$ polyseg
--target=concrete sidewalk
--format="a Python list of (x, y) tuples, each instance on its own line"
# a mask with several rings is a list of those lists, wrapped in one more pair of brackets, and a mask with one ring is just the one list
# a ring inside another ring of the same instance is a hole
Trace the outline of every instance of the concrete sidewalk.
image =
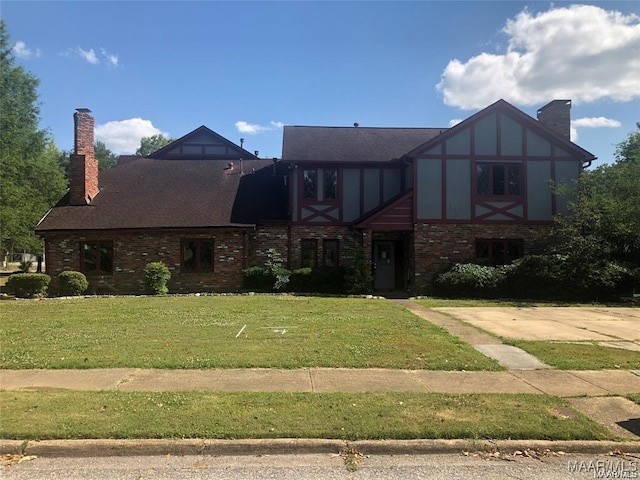
[(429, 392), (458, 394), (465, 393), (519, 393), (546, 394), (563, 397), (621, 395), (640, 392), (640, 370), (565, 371), (557, 370), (522, 370), (490, 372), (365, 369), (349, 369), (310, 368), (290, 370), (267, 369), (158, 370), (154, 369), (39, 370), (0, 370), (0, 390), (50, 390), (54, 389), (94, 391), (104, 390), (135, 391), (273, 391), (296, 392), (353, 392), (374, 391), (378, 392), (397, 391)]

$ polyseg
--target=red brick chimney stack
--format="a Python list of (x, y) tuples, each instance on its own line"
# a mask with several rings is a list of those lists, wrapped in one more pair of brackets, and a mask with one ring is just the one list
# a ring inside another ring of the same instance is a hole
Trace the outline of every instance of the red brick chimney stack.
[(571, 100), (553, 100), (553, 101), (544, 106), (537, 111), (537, 117), (539, 122), (557, 134), (570, 141), (570, 118)]
[(74, 124), (75, 128), (74, 133), (74, 152), (71, 156), (70, 161), (70, 191), (71, 195), (70, 202), (73, 205), (88, 205), (97, 194), (99, 190), (98, 183), (98, 164), (95, 157), (94, 146), (94, 119), (91, 115), (91, 110), (84, 108), (79, 108), (74, 115)]

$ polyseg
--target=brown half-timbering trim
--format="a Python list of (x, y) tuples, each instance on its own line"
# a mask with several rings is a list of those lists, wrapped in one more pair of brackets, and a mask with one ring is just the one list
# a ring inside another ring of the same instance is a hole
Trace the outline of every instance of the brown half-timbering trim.
[[(520, 206), (523, 206), (523, 202), (513, 202), (506, 206), (502, 207), (496, 207), (489, 204), (491, 203), (484, 201), (479, 201), (473, 206), (480, 206), (485, 208), (490, 209), (490, 212), (480, 215), (476, 216), (476, 220), (490, 220), (487, 218), (496, 215), (504, 215), (514, 219), (515, 220), (523, 220), (525, 217), (513, 214), (507, 211)], [(524, 207), (523, 210), (524, 213)]]

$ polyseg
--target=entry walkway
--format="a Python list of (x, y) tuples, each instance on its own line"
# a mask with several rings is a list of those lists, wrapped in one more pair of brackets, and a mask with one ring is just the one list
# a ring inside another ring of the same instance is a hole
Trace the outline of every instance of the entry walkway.
[(410, 300), (398, 298), (395, 302), (420, 317), (443, 328), (453, 335), (458, 337), (486, 356), (492, 358), (509, 370), (535, 370), (552, 368), (523, 350), (513, 346), (502, 344), (499, 339), (459, 320), (450, 316), (424, 307)]

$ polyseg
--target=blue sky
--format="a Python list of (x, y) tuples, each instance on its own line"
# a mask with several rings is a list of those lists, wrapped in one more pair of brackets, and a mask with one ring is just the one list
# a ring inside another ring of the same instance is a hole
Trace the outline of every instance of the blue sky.
[(281, 156), (282, 125), (315, 125), (399, 127), (446, 127), (503, 98), (534, 117), (537, 109), (555, 98), (573, 99), (572, 120), (578, 144), (606, 162), (613, 159), (614, 145), (624, 140), (640, 118), (640, 24), (638, 3), (609, 1), (584, 3), (499, 1), (397, 2), (235, 2), (111, 1), (37, 2), (4, 0), (0, 6), (18, 62), (40, 79), (41, 127), (48, 129), (60, 149), (73, 147), (73, 113), (77, 107), (91, 108), (96, 119), (96, 135), (117, 153), (134, 153), (141, 137), (160, 132), (178, 138), (203, 124), (237, 144), (244, 138), (246, 149), (267, 157)]

